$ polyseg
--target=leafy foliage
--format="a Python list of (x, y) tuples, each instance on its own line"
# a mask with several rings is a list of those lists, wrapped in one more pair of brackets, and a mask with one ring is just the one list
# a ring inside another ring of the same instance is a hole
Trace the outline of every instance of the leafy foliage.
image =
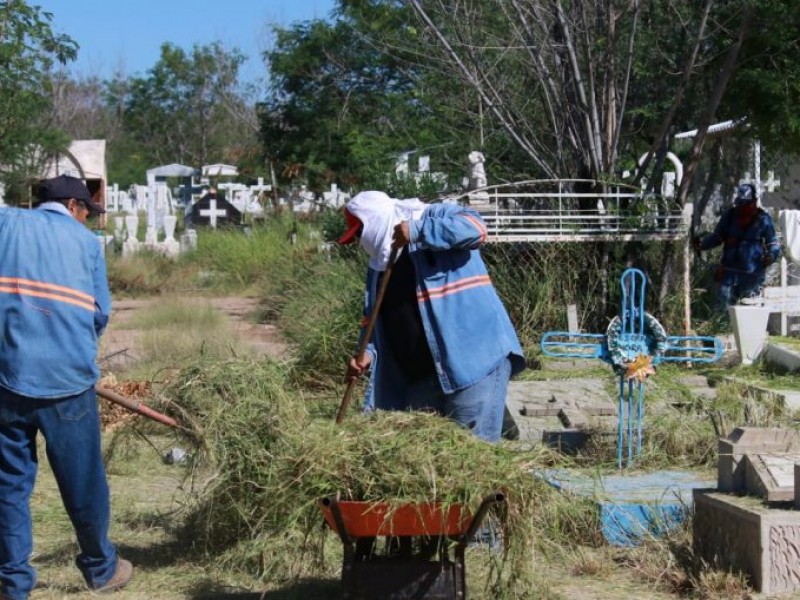
[(237, 88), (239, 69), (245, 57), (237, 50), (227, 50), (219, 43), (194, 47), (190, 54), (170, 43), (162, 45), (160, 59), (144, 77), (134, 77), (127, 81), (118, 81), (108, 86), (109, 101), (124, 110), (123, 127), (138, 147), (145, 162), (150, 165), (177, 162), (195, 166), (224, 160), (241, 151), (241, 146), (250, 133), (244, 121), (233, 116), (247, 111)]
[[(47, 74), (56, 62), (63, 64), (76, 58), (78, 45), (68, 36), (54, 33), (51, 26), (52, 14), (22, 0), (6, 0), (0, 4), (0, 166), (0, 173), (5, 181), (22, 189), (30, 184), (35, 167), (47, 153), (66, 147), (66, 138), (57, 131), (51, 131), (46, 120), (49, 106), (47, 95)], [(39, 150), (33, 150), (33, 145), (38, 145)]]

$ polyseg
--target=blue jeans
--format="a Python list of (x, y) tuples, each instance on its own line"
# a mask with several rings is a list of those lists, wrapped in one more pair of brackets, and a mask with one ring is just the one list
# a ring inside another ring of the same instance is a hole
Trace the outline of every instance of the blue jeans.
[(75, 562), (90, 587), (102, 586), (113, 577), (117, 561), (116, 549), (107, 538), (110, 516), (109, 493), (102, 456), (99, 417), (95, 391), (93, 387), (75, 396), (54, 400), (37, 399), (21, 396), (0, 387), (0, 582), (5, 595), (14, 600), (25, 600), (36, 582), (35, 569), (28, 563), (32, 550), (32, 526), (29, 502), (35, 481), (38, 463), (36, 440), (37, 432), (41, 432), (46, 442), (46, 454), (57, 482), (63, 503), (76, 532), (80, 550)]
[(444, 394), (435, 376), (424, 379), (409, 386), (407, 394), (409, 410), (434, 410), (439, 414), (450, 418), (472, 432), (478, 437), (489, 442), (497, 442), (501, 438), (507, 389), (511, 374), (511, 361), (505, 357), (493, 371), (471, 386), (451, 394)]
[(756, 296), (760, 294), (765, 282), (766, 272), (764, 269), (750, 273), (742, 273), (726, 270), (720, 282), (717, 297), (719, 308), (727, 314), (726, 307), (735, 304), (741, 299)]

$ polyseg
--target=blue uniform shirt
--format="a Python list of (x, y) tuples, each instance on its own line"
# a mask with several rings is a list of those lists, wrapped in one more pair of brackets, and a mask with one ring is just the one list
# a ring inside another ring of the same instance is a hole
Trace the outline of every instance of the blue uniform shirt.
[[(417, 300), (425, 336), (432, 355), (436, 376), (443, 392), (449, 394), (470, 387), (495, 369), (506, 358), (511, 359), (512, 375), (524, 369), (523, 352), (511, 321), (490, 279), (479, 250), (486, 238), (485, 226), (478, 212), (453, 204), (432, 204), (426, 208), (420, 219), (409, 221), (410, 242), (408, 250), (415, 274)], [(405, 408), (402, 379), (390, 352), (385, 352), (384, 333), (378, 321), (369, 350), (373, 359), (371, 381), (367, 391), (366, 406), (384, 409)], [(377, 295), (379, 272), (369, 268), (366, 285), (365, 314), (370, 315)]]
[(112, 304), (105, 263), (97, 237), (73, 217), (61, 203), (47, 202), (34, 211), (0, 206), (0, 386), (21, 395), (37, 398), (58, 398), (74, 395), (92, 387), (100, 376), (96, 363), (97, 342), (108, 321)]
[(702, 239), (700, 249), (707, 250), (723, 244), (721, 264), (725, 269), (737, 273), (756, 273), (764, 270), (764, 260), (767, 255), (771, 256), (771, 261), (776, 261), (780, 254), (781, 247), (776, 234), (772, 218), (766, 211), (759, 209), (749, 226), (743, 229), (737, 219), (735, 208), (731, 208), (724, 213), (718, 222), (713, 232)]

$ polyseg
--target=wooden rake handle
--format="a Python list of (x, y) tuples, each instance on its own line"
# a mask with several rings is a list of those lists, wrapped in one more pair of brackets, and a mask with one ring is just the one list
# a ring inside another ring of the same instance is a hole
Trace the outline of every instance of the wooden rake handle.
[[(374, 306), (369, 317), (366, 330), (360, 344), (356, 360), (359, 363), (363, 360), (376, 323), (380, 308), (382, 304), (394, 264), (396, 260), (399, 249), (393, 248), (390, 255), (387, 267), (382, 278)], [(336, 418), (336, 424), (342, 424), (351, 399), (352, 392), (354, 388), (357, 378), (353, 378), (347, 384)]]
[(131, 411), (168, 426), (173, 427), (178, 427), (178, 423), (174, 419), (155, 410), (136, 400), (132, 400), (113, 391), (96, 385), (95, 389), (97, 395), (111, 402), (121, 406)]

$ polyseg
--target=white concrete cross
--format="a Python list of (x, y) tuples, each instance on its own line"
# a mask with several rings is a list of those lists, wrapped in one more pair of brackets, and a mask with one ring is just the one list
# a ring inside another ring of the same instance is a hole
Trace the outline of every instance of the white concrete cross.
[(268, 184), (264, 184), (262, 176), (257, 179), (257, 185), (250, 186), (250, 190), (258, 196), (263, 192), (268, 192), (272, 190), (272, 186)]
[(752, 151), (754, 174), (752, 178), (750, 172), (744, 172), (744, 178), (738, 183), (749, 183), (755, 185), (759, 199), (759, 205), (763, 192), (774, 192), (776, 188), (780, 186), (780, 179), (775, 179), (773, 171), (767, 171), (768, 177), (766, 181), (761, 181), (761, 144), (759, 140), (755, 140), (752, 147)]
[(780, 179), (775, 179), (774, 175), (774, 171), (767, 171), (767, 180), (762, 182), (763, 188), (768, 192), (774, 192), (776, 188), (780, 186)]
[(227, 211), (224, 209), (218, 209), (216, 199), (211, 199), (209, 202), (209, 209), (201, 209), (199, 213), (201, 216), (205, 216), (209, 217), (211, 226), (214, 229), (216, 229), (217, 221), (217, 217), (224, 217), (227, 215)]

